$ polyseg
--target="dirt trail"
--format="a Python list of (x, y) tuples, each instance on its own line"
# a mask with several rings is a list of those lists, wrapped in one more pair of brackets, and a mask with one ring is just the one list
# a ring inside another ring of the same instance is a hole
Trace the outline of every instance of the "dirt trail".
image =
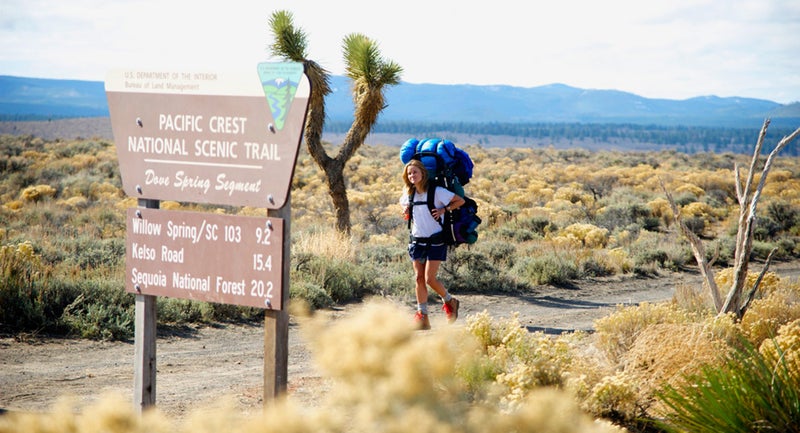
[[(231, 398), (243, 414), (259, 411), (262, 405), (264, 328), (256, 325), (227, 325), (216, 327), (190, 328), (159, 337), (157, 343), (157, 407), (173, 418), (179, 418), (196, 408), (212, 405), (223, 397)], [(132, 395), (134, 350), (133, 343), (4, 336), (0, 340), (0, 410), (47, 411), (62, 395), (72, 395), (87, 403), (110, 391), (126, 396)], [(616, 277), (580, 283), (568, 288), (542, 287), (526, 295), (457, 295), (461, 301), (461, 318), (486, 310), (494, 317), (507, 317), (518, 311), (520, 322), (530, 330), (556, 334), (572, 330), (591, 330), (595, 320), (612, 312), (617, 305), (669, 300), (678, 286), (701, 287), (701, 277), (696, 273), (671, 273), (655, 278)], [(331, 385), (319, 374), (297, 324), (292, 321), (289, 334), (289, 397), (308, 405), (315, 405)], [(774, 265), (772, 269), (783, 278), (796, 278), (800, 273), (800, 262)], [(362, 304), (354, 304), (320, 313), (337, 317), (352, 314)], [(434, 327), (445, 325), (443, 314), (433, 302), (432, 323)]]

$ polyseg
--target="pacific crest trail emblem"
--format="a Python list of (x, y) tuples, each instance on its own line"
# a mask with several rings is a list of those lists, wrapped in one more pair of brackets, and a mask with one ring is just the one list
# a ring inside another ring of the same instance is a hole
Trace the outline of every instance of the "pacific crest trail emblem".
[(257, 68), (259, 77), (271, 112), (274, 120), (274, 126), (278, 131), (283, 128), (288, 112), (296, 95), (304, 70), (302, 63), (290, 62), (283, 63), (260, 63)]

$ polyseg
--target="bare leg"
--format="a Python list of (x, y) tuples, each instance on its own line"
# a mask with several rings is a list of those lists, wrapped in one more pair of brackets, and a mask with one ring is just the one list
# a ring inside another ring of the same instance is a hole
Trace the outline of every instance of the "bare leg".
[(427, 303), (428, 293), (426, 285), (426, 263), (421, 261), (413, 260), (413, 265), (415, 273), (415, 290), (417, 302), (419, 304), (423, 304)]
[(442, 283), (437, 279), (437, 275), (439, 267), (440, 267), (441, 261), (437, 260), (428, 260), (425, 269), (425, 283), (433, 289), (440, 297), (445, 298), (446, 294), (446, 290)]

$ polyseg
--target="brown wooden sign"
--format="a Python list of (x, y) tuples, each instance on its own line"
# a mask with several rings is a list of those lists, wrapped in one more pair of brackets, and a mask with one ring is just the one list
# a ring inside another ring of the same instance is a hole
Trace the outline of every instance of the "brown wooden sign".
[(185, 299), (279, 310), (283, 308), (282, 290), (283, 262), (283, 220), (279, 218), (252, 217), (141, 208), (130, 208), (127, 213), (126, 260), (126, 291), (142, 295), (164, 296)]
[(290, 186), (307, 110), (310, 87), (301, 63), (262, 63), (250, 71), (208, 73), (159, 71), (116, 70), (109, 73), (105, 84), (113, 132), (119, 159), (123, 188), (128, 195), (139, 198), (277, 209), (284, 205)]

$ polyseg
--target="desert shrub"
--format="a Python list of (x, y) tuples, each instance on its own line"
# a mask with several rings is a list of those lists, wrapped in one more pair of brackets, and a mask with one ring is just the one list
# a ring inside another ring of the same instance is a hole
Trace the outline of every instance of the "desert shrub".
[(505, 292), (517, 290), (517, 283), (502, 271), (507, 267), (502, 261), (497, 264), (486, 255), (482, 246), (474, 248), (458, 248), (449, 252), (446, 261), (441, 264), (439, 278), (451, 292)]
[(517, 247), (513, 244), (506, 242), (494, 240), (487, 240), (474, 247), (482, 252), (494, 263), (502, 269), (507, 269), (514, 265), (516, 255)]
[[(671, 432), (742, 432), (765, 431), (800, 432), (800, 374), (784, 362), (775, 362), (772, 357), (763, 355), (751, 345), (745, 343), (721, 365), (715, 364), (703, 366), (699, 373), (688, 374), (683, 385), (667, 386), (658, 396), (668, 410), (662, 427)], [(776, 353), (783, 354), (782, 348), (776, 344)]]
[[(750, 256), (751, 260), (760, 260), (764, 261), (769, 255), (772, 250), (776, 248), (776, 243), (753, 240), (752, 248)], [(776, 256), (775, 258), (779, 259), (783, 257)]]
[(496, 229), (496, 233), (501, 237), (508, 240), (518, 242), (524, 242), (536, 239), (541, 239), (548, 233), (556, 231), (557, 227), (551, 222), (549, 218), (541, 216), (527, 216), (513, 219), (507, 223), (500, 226)]
[(0, 324), (9, 327), (13, 330), (34, 329), (46, 321), (42, 299), (42, 282), (45, 278), (47, 272), (40, 255), (36, 254), (31, 243), (27, 241), (14, 245), (6, 245), (0, 246), (0, 278), (2, 282), (0, 286)]
[(723, 331), (721, 325), (713, 317), (706, 322), (680, 323), (662, 323), (646, 327), (636, 338), (629, 351), (624, 354), (621, 359), (625, 376), (635, 384), (635, 405), (637, 412), (619, 411), (629, 416), (626, 420), (631, 421), (636, 417), (660, 418), (664, 410), (657, 405), (653, 406), (656, 392), (665, 385), (678, 386), (684, 384), (683, 379), (685, 375), (699, 371), (702, 366), (720, 364), (724, 356), (730, 348), (727, 343), (729, 336), (736, 335), (733, 320), (726, 316), (727, 329)]
[(753, 300), (742, 318), (741, 323), (742, 332), (752, 344), (757, 346), (767, 339), (775, 337), (780, 327), (788, 323), (800, 318), (800, 283), (794, 282), (781, 285), (770, 290), (768, 285), (763, 292), (768, 294)]
[(578, 267), (573, 258), (566, 257), (556, 253), (551, 253), (538, 256), (529, 256), (523, 257), (517, 260), (512, 269), (512, 273), (518, 277), (524, 284), (535, 285), (543, 285), (547, 284), (556, 285), (562, 285), (578, 278), (580, 274)]
[[(651, 211), (645, 204), (637, 203), (632, 203), (628, 204), (623, 204), (607, 206), (601, 209), (595, 218), (596, 224), (611, 231), (619, 227), (625, 227), (632, 224), (636, 224), (643, 227), (645, 224), (645, 218), (651, 217)], [(648, 222), (648, 227), (658, 227), (659, 223), (657, 218), (653, 221)]]
[(657, 274), (660, 268), (665, 268), (668, 262), (668, 256), (665, 250), (657, 249), (655, 250), (635, 250), (632, 256), (634, 264), (634, 273), (645, 276)]
[(118, 238), (100, 239), (82, 235), (73, 239), (65, 240), (63, 244), (55, 245), (55, 247), (59, 249), (64, 261), (64, 265), (68, 267), (76, 267), (80, 269), (111, 268), (124, 264), (125, 252), (125, 244), (124, 239)]
[(694, 194), (690, 192), (685, 191), (674, 195), (674, 199), (676, 204), (679, 208), (688, 205), (697, 201), (698, 197)]
[(371, 281), (368, 271), (363, 267), (359, 266), (351, 261), (312, 255), (296, 255), (297, 264), (293, 270), (292, 281), (303, 282), (319, 285), (335, 302), (346, 302), (355, 300), (367, 293), (370, 287), (367, 281)]
[(703, 286), (697, 287), (686, 284), (678, 284), (673, 295), (672, 300), (677, 306), (691, 314), (706, 314), (715, 309), (710, 295)]
[(781, 238), (775, 241), (774, 247), (777, 248), (775, 258), (781, 258), (785, 260), (796, 258), (800, 252), (798, 249), (798, 239), (794, 237), (790, 238)]
[(509, 241), (516, 242), (525, 242), (540, 238), (542, 237), (535, 232), (528, 229), (507, 224), (501, 226), (494, 231), (500, 237)]
[[(724, 296), (730, 290), (733, 283), (734, 275), (734, 268), (724, 268), (714, 273), (714, 278), (715, 282), (720, 289)], [(775, 272), (766, 272), (762, 278), (759, 287), (760, 293), (767, 294), (772, 293), (780, 287), (781, 281), (780, 277)], [(748, 271), (745, 277), (744, 288), (749, 289), (753, 287), (759, 276), (758, 272)]]
[(647, 327), (658, 324), (667, 323), (676, 324), (689, 322), (690, 320), (685, 313), (674, 305), (669, 303), (643, 303), (639, 305), (625, 306), (619, 306), (616, 311), (607, 316), (595, 321), (595, 325), (598, 348), (606, 354), (611, 362), (616, 363), (622, 360), (623, 355), (629, 351), (638, 337)]
[(73, 210), (84, 209), (89, 205), (88, 200), (84, 197), (79, 195), (77, 196), (72, 196), (66, 199), (60, 200), (58, 203), (64, 206)]
[(56, 191), (52, 186), (45, 184), (38, 185), (32, 186), (23, 189), (20, 194), (20, 198), (27, 202), (37, 202), (46, 198), (51, 198), (55, 195)]
[(706, 252), (706, 259), (710, 261), (715, 258), (717, 259), (713, 262), (718, 266), (727, 266), (731, 265), (734, 258), (735, 250), (735, 232), (730, 236), (725, 236), (719, 237), (707, 243)]
[(502, 405), (516, 405), (524, 401), (528, 394), (534, 389), (545, 386), (560, 386), (563, 382), (562, 375), (572, 360), (569, 336), (553, 338), (541, 332), (529, 333), (521, 324), (517, 313), (506, 319), (492, 319), (486, 311), (467, 318), (467, 331), (477, 338), (482, 349), (497, 372), (494, 381), (503, 388)]
[(769, 217), (759, 216), (756, 220), (753, 231), (753, 238), (762, 242), (774, 240), (783, 231), (781, 223)]
[(157, 297), (156, 302), (156, 315), (158, 322), (170, 325), (188, 323), (201, 323), (205, 321), (208, 315), (204, 310), (211, 304), (209, 303), (186, 299), (161, 297)]
[(760, 346), (759, 351), (764, 358), (773, 365), (780, 363), (784, 364), (787, 369), (794, 374), (800, 375), (800, 343), (800, 319), (797, 319), (780, 327), (777, 334), (774, 339), (768, 339), (763, 341)]
[(591, 413), (597, 416), (609, 419), (621, 424), (629, 423), (641, 414), (638, 405), (637, 391), (638, 387), (634, 379), (624, 372), (618, 372), (613, 375), (603, 377), (598, 383), (594, 385), (582, 406)]
[(617, 265), (607, 258), (607, 255), (594, 254), (580, 263), (580, 275), (583, 277), (600, 277), (612, 275), (618, 271)]
[(312, 310), (316, 309), (329, 307), (335, 304), (330, 295), (326, 292), (322, 286), (308, 281), (292, 282), (290, 288), (290, 298), (304, 301)]
[(632, 271), (634, 267), (634, 263), (627, 251), (621, 248), (614, 248), (605, 252), (605, 256), (609, 264), (614, 267), (617, 273), (628, 273)]
[[(302, 283), (306, 288), (321, 287), (334, 302), (346, 302), (358, 299), (366, 293), (380, 290), (371, 276), (375, 275), (372, 266), (377, 266), (377, 263), (359, 263), (357, 255), (351, 238), (332, 229), (321, 229), (312, 227), (312, 229), (298, 233), (292, 247), (292, 261), (293, 265), (291, 279), (293, 284)], [(295, 291), (299, 295), (305, 293), (313, 297), (305, 300), (312, 305), (321, 299), (315, 291), (301, 290)], [(373, 248), (366, 254), (375, 254), (377, 250)]]
[(767, 216), (770, 220), (775, 221), (778, 225), (780, 231), (788, 231), (800, 221), (800, 210), (795, 206), (785, 201), (771, 201), (766, 205)]
[(257, 320), (263, 320), (263, 310), (258, 308), (198, 301), (194, 300), (178, 298), (158, 297), (156, 304), (157, 310), (156, 314), (159, 323), (169, 326), (182, 326), (189, 323), (202, 323), (237, 322)]
[(134, 327), (135, 309), (133, 301), (133, 295), (125, 292), (118, 282), (111, 280), (80, 280), (73, 283), (76, 287), (71, 290), (81, 293), (69, 304), (65, 307), (61, 318), (68, 329), (69, 334), (91, 339), (114, 340), (120, 340), (127, 339), (133, 336)]
[(629, 247), (630, 253), (630, 257), (633, 263), (633, 272), (639, 275), (656, 275), (660, 269), (680, 270), (688, 261), (692, 260), (692, 255), (685, 243), (679, 242), (665, 242), (664, 238), (655, 233), (649, 232), (641, 232), (639, 237)]
[(701, 216), (693, 216), (684, 217), (683, 222), (690, 231), (699, 236), (704, 236), (707, 224), (705, 218)]
[(357, 255), (359, 261), (367, 263), (380, 263), (384, 264), (388, 263), (402, 261), (404, 264), (408, 259), (406, 244), (393, 238), (392, 244), (382, 244), (371, 241), (366, 244), (358, 251)]
[(292, 253), (300, 255), (311, 254), (327, 258), (343, 260), (351, 260), (355, 258), (355, 252), (352, 239), (345, 234), (338, 232), (331, 227), (324, 228), (314, 226), (302, 231), (295, 231), (293, 234)]
[(466, 331), (476, 338), (487, 360), (485, 364), (492, 368), (483, 370), (496, 385), (500, 385), (500, 400), (503, 406), (516, 406), (523, 402), (535, 389), (548, 386), (560, 386), (564, 384), (565, 376), (573, 360), (574, 346), (586, 337), (584, 333), (564, 334), (558, 337), (548, 336), (541, 332), (530, 333), (521, 325), (517, 313), (507, 318), (491, 318), (486, 311), (467, 318)]
[(607, 229), (598, 227), (591, 224), (581, 223), (574, 223), (561, 230), (553, 237), (553, 241), (557, 243), (565, 242), (568, 244), (575, 244), (589, 248), (602, 248), (608, 243), (609, 237), (609, 232)]

